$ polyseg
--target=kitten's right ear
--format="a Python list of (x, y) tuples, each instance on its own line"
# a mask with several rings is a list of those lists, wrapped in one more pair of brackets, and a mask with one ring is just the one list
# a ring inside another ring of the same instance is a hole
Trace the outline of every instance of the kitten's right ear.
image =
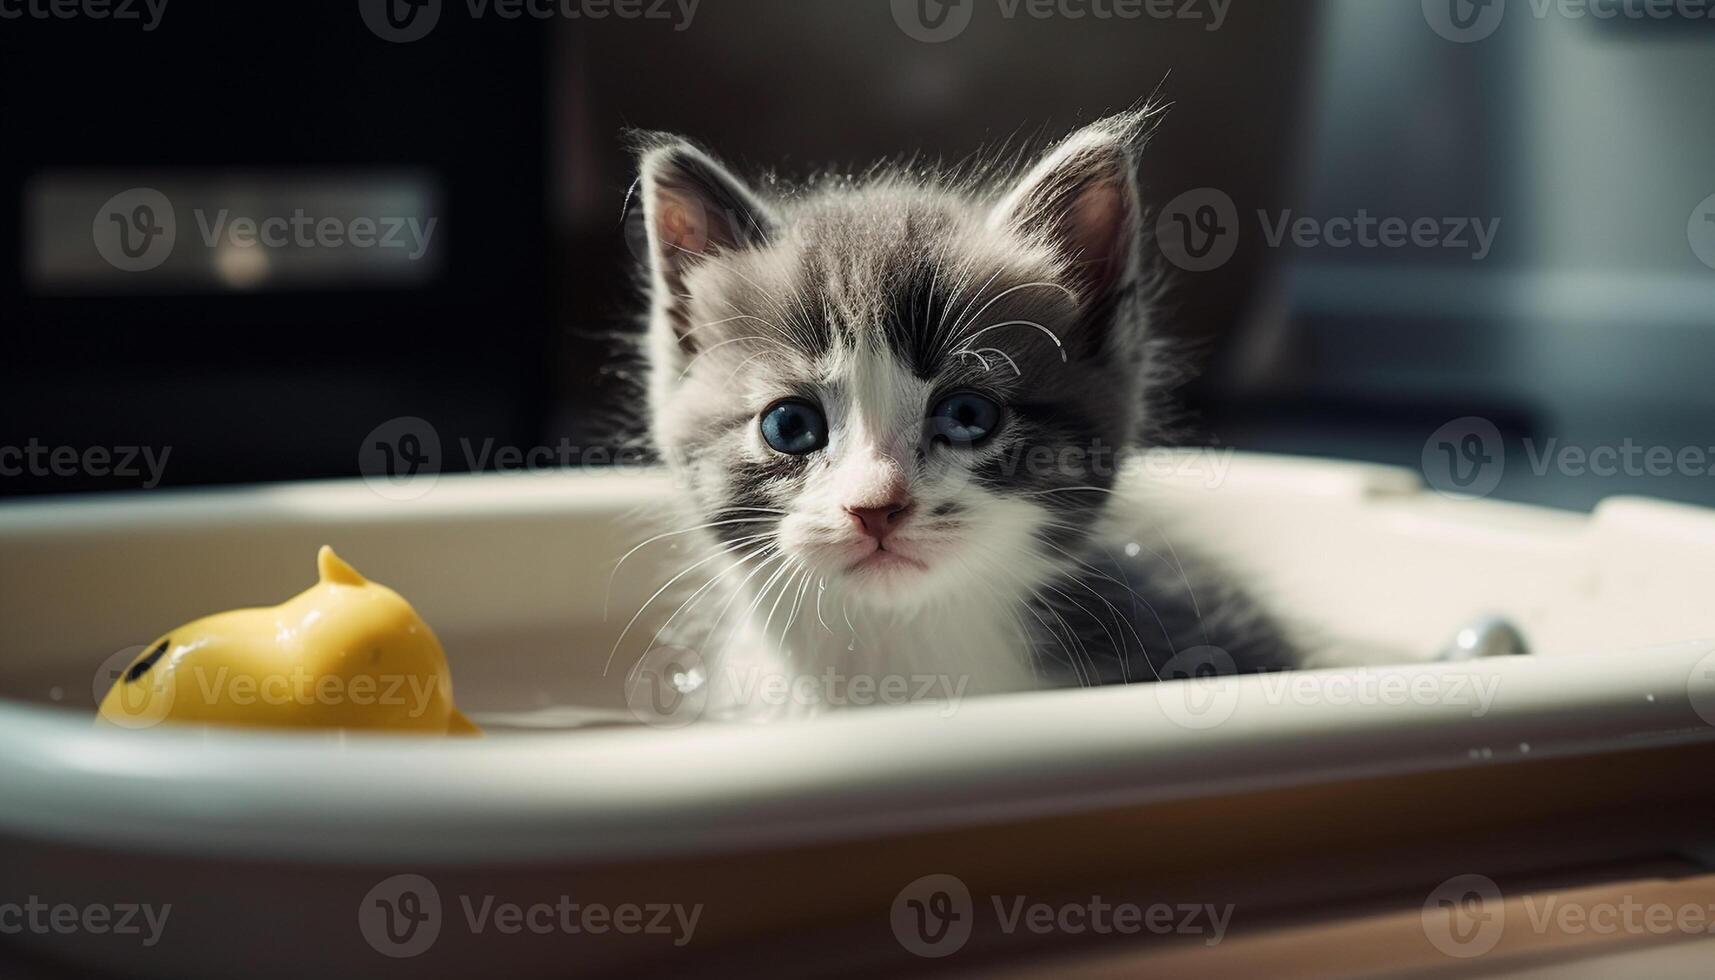
[(736, 177), (709, 156), (683, 140), (671, 137), (653, 141), (642, 154), (640, 182), (643, 213), (657, 311), (668, 318), (683, 349), (690, 353), (697, 347), (686, 309), (686, 276), (696, 265), (712, 256), (762, 245), (775, 234), (776, 220), (770, 210)]

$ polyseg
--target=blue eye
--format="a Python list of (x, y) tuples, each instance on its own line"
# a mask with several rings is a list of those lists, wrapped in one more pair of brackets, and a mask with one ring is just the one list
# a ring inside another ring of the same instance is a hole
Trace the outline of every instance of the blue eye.
[(760, 425), (762, 436), (769, 446), (779, 452), (791, 455), (804, 455), (824, 447), (828, 442), (827, 422), (821, 410), (806, 401), (783, 401), (769, 408), (761, 416)]
[(945, 398), (935, 408), (931, 416), (932, 434), (935, 438), (958, 444), (975, 444), (986, 440), (1000, 425), (1001, 407), (991, 399), (973, 392), (959, 392)]

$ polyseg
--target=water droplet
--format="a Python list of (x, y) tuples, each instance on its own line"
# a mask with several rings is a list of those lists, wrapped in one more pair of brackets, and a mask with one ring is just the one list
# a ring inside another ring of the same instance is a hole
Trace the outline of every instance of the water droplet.
[(856, 644), (855, 635), (848, 644), (846, 649), (848, 652), (855, 650)]
[(64, 696), (64, 691), (60, 686), (55, 686), (49, 689), (49, 698), (53, 701), (58, 702), (63, 700)]
[(1480, 750), (1475, 748), (1468, 750), (1468, 757), (1474, 760), (1480, 758)]
[(1531, 750), (1531, 745), (1527, 742), (1521, 742), (1519, 745), (1519, 750), (1521, 754), (1528, 754)]
[(1125, 554), (1129, 557), (1137, 557), (1141, 552), (1141, 546), (1135, 542), (1130, 542), (1125, 545), (1124, 550)]
[(1493, 753), (1491, 748), (1487, 747), (1483, 747), (1481, 750), (1481, 757), (1484, 759), (1492, 758)]
[(1650, 693), (1645, 695), (1646, 702), (1653, 703), (1656, 701), (1656, 696), (1652, 693)]

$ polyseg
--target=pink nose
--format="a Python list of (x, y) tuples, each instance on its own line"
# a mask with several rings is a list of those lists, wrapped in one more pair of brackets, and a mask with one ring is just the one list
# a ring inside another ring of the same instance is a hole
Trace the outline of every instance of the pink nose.
[(878, 542), (884, 540), (901, 523), (912, 507), (912, 501), (908, 498), (899, 498), (891, 502), (879, 506), (867, 507), (847, 507), (846, 511), (863, 532), (875, 538)]

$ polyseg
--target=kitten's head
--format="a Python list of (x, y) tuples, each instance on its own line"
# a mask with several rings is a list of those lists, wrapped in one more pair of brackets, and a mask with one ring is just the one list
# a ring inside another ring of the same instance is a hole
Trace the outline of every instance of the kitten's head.
[(683, 140), (658, 138), (643, 152), (640, 188), (650, 256), (650, 406), (656, 443), (689, 489), (699, 514), (740, 558), (771, 546), (853, 600), (900, 608), (969, 588), (973, 580), (1021, 591), (1068, 561), (1068, 546), (1090, 530), (1123, 452), (1137, 441), (1142, 426), (1146, 310), (1140, 287), (1140, 216), (1133, 170), (1148, 116), (1140, 111), (1106, 119), (1071, 135), (1022, 176), (991, 186), (884, 171), (860, 181), (828, 182), (782, 194), (760, 194)]

